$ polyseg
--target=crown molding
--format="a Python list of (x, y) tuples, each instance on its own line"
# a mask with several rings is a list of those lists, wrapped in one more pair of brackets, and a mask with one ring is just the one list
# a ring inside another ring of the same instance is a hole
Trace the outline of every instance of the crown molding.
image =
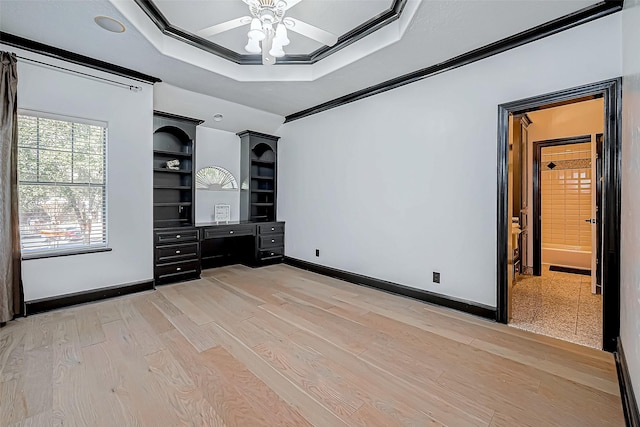
[(595, 20), (620, 11), (623, 7), (623, 0), (606, 0), (548, 22), (452, 58), (441, 63), (412, 72), (360, 90), (295, 113), (286, 116), (284, 124), (375, 95), (443, 73), (504, 52), (541, 39)]
[[(362, 24), (339, 37), (337, 43), (333, 46), (324, 46), (309, 54), (286, 55), (277, 59), (276, 65), (292, 64), (297, 65), (311, 65), (337, 52), (389, 24), (399, 19), (405, 7), (407, 0), (393, 0), (391, 7)], [(262, 65), (262, 55), (245, 55), (226, 48), (172, 24), (162, 13), (152, 0), (133, 0), (144, 12), (163, 34), (240, 65)]]
[(35, 53), (87, 67), (112, 74), (137, 80), (143, 82), (151, 84), (161, 82), (161, 79), (130, 69), (86, 56), (18, 36), (0, 31), (0, 43), (19, 48)]

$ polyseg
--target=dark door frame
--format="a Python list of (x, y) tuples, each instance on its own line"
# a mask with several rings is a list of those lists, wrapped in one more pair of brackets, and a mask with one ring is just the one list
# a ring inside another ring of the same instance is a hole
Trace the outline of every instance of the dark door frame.
[(616, 350), (616, 343), (620, 327), (620, 219), (621, 181), (620, 168), (621, 162), (622, 78), (617, 78), (504, 104), (498, 106), (497, 185), (497, 321), (506, 324), (508, 320), (508, 240), (510, 233), (511, 220), (508, 213), (509, 114), (517, 114), (598, 98), (604, 98), (605, 118), (603, 156), (603, 182), (602, 225), (603, 236), (602, 240), (603, 322), (603, 349), (612, 352)]
[(542, 272), (541, 241), (541, 194), (540, 189), (541, 171), (540, 167), (541, 155), (541, 149), (545, 147), (591, 142), (591, 135), (580, 136), (540, 141), (533, 141), (533, 163), (532, 175), (533, 197), (532, 216), (530, 223), (533, 227), (533, 275), (540, 276)]

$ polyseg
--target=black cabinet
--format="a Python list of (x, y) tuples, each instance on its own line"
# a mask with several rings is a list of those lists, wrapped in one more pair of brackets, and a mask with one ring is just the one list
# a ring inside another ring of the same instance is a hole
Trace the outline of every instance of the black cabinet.
[(201, 244), (202, 250), (201, 256), (203, 268), (210, 268), (234, 264), (252, 264), (256, 232), (254, 224), (224, 224), (220, 225), (205, 226), (201, 227), (203, 235)]
[(237, 223), (213, 224), (194, 224), (195, 187), (194, 179), (196, 126), (202, 122), (198, 120), (155, 111), (154, 115), (153, 158), (154, 190), (154, 276), (156, 284), (171, 283), (200, 277), (202, 268), (208, 268), (239, 263), (252, 266), (258, 266), (282, 261), (284, 254), (284, 222), (276, 222), (277, 137), (248, 131), (238, 134), (241, 139), (241, 176), (240, 213), (242, 221)]
[(154, 232), (154, 249), (155, 253), (154, 262), (154, 278), (156, 284), (161, 284), (181, 281), (190, 279), (199, 278), (201, 273), (200, 252), (200, 230), (197, 228), (182, 228), (168, 229)]
[(194, 184), (195, 148), (196, 126), (203, 121), (185, 117), (154, 111), (153, 158), (153, 184), (154, 228), (161, 228), (181, 226), (192, 226), (194, 222), (194, 207), (195, 195)]
[(258, 265), (263, 265), (268, 263), (281, 262), (284, 256), (284, 222), (274, 222), (272, 223), (257, 224), (257, 233), (256, 244), (255, 263)]
[(197, 278), (199, 278), (203, 269), (235, 264), (242, 264), (255, 267), (280, 262), (284, 259), (284, 242), (285, 222), (255, 222), (247, 221), (234, 224), (200, 224), (193, 227), (179, 227), (167, 229), (156, 229), (154, 233), (155, 267), (155, 284), (162, 284)]
[(261, 223), (249, 222), (243, 222), (238, 224), (224, 224), (220, 225), (212, 224), (199, 226), (202, 234), (201, 247), (202, 268), (209, 268), (240, 263), (251, 266), (258, 266), (282, 261), (284, 254), (284, 222)]
[(156, 284), (170, 283), (199, 277), (201, 272), (200, 255), (200, 231), (193, 227), (195, 198), (194, 179), (196, 126), (203, 121), (185, 117), (154, 111), (153, 130), (153, 208), (154, 230), (154, 278)]
[(251, 131), (244, 131), (237, 134), (241, 140), (241, 171), (240, 216), (241, 220), (256, 221), (275, 221), (276, 217), (277, 183), (277, 145), (278, 137)]

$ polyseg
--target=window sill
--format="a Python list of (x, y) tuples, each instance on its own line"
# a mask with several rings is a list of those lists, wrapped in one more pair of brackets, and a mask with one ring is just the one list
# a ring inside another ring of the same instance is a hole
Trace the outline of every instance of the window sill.
[(21, 259), (24, 261), (39, 259), (77, 255), (105, 252), (112, 251), (112, 248), (91, 248), (91, 249), (68, 251), (69, 252), (59, 252), (41, 253), (28, 255), (23, 255)]

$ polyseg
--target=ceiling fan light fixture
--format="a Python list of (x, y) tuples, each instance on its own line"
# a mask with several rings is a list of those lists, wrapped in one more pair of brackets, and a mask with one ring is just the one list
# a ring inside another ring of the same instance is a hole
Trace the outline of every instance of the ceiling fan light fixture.
[(201, 37), (211, 37), (223, 32), (245, 25), (249, 24), (248, 39), (245, 49), (249, 54), (262, 54), (262, 62), (265, 66), (274, 64), (276, 58), (280, 58), (286, 55), (282, 47), (289, 45), (291, 41), (288, 37), (289, 30), (328, 46), (334, 46), (338, 40), (338, 36), (302, 21), (286, 16), (287, 11), (303, 0), (241, 0), (249, 6), (249, 15), (237, 18), (198, 30), (197, 34)]
[(262, 28), (262, 22), (257, 18), (252, 18), (250, 30), (248, 33), (248, 36), (250, 40), (250, 45), (252, 40), (254, 40), (257, 42), (264, 40), (266, 36)]
[(272, 57), (278, 58), (283, 57), (285, 54), (284, 49), (283, 51), (282, 45), (279, 44), (274, 42), (272, 46), (272, 47), (269, 51), (269, 55), (274, 56)]
[(256, 54), (260, 54), (262, 51), (259, 41), (255, 39), (250, 37), (246, 46), (245, 45), (245, 50), (249, 53)]
[(279, 23), (276, 29), (274, 42), (276, 42), (280, 45), (282, 46), (286, 46), (290, 44), (290, 40), (288, 38), (287, 30), (286, 26), (282, 23)]

